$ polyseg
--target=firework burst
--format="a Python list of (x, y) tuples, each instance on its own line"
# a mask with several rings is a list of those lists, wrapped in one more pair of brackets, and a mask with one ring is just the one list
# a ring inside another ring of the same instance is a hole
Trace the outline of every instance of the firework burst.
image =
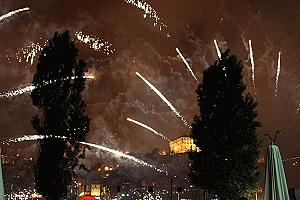
[(83, 32), (79, 31), (78, 30), (75, 34), (77, 40), (83, 43), (88, 45), (89, 47), (90, 48), (96, 51), (102, 51), (107, 55), (112, 54), (116, 51), (115, 50), (109, 42), (105, 41), (102, 39), (100, 39), (95, 36), (84, 34)]
[[(153, 21), (153, 25), (154, 27), (158, 27), (160, 31), (168, 26), (161, 22), (161, 20), (154, 8), (152, 8), (152, 6), (145, 1), (139, 0), (126, 0), (123, 2), (125, 2), (134, 6), (135, 7), (144, 11), (144, 13), (143, 15), (145, 19), (148, 17), (149, 17), (149, 19)], [(171, 34), (167, 33), (167, 37), (170, 37), (170, 35)]]
[(22, 63), (20, 62), (24, 61), (29, 64), (32, 65), (37, 58), (39, 54), (39, 52), (41, 52), (46, 45), (48, 41), (46, 41), (43, 45), (39, 43), (36, 43), (32, 42), (28, 45), (25, 47), (21, 49), (22, 50), (16, 53), (16, 57), (19, 63)]

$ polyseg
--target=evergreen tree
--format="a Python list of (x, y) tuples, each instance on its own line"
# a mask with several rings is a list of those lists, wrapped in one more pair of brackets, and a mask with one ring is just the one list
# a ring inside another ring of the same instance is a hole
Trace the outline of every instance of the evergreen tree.
[(196, 91), (198, 104), (200, 108), (200, 115), (194, 117), (191, 134), (196, 144), (201, 150), (199, 153), (195, 152), (190, 153), (191, 165), (190, 177), (193, 184), (201, 188), (210, 196), (216, 196), (220, 199), (229, 200), (235, 200), (241, 197), (246, 196), (256, 191), (258, 184), (259, 175), (258, 166), (258, 160), (261, 148), (261, 142), (258, 138), (256, 131), (261, 125), (256, 119), (257, 115), (255, 109), (257, 104), (252, 98), (249, 93), (245, 93), (246, 87), (243, 82), (243, 66), (236, 56), (229, 55), (229, 50), (223, 53), (221, 58), (203, 72), (203, 79)]
[(61, 34), (55, 33), (43, 50), (40, 55), (36, 73), (33, 78), (33, 83), (36, 87), (31, 94), (33, 104), (40, 110), (40, 114), (33, 117), (32, 124), (38, 135), (46, 135), (62, 136), (68, 138), (64, 140), (55, 138), (41, 140), (39, 143), (39, 156), (35, 166), (35, 171), (36, 187), (39, 193), (51, 200), (66, 199), (68, 187), (72, 182), (72, 178), (74, 174), (74, 170), (79, 164), (80, 159), (84, 157), (84, 149), (81, 148), (79, 142), (85, 140), (89, 129), (89, 119), (85, 112), (86, 105), (82, 99), (81, 93), (85, 88), (84, 67), (87, 65), (81, 60), (77, 61), (78, 51), (75, 47), (74, 42), (70, 41), (68, 30)]

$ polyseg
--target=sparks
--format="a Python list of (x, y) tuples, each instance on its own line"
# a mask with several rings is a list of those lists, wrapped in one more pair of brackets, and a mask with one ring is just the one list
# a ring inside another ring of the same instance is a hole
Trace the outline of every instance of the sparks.
[(162, 93), (158, 90), (149, 82), (141, 75), (137, 72), (136, 71), (136, 75), (140, 77), (156, 94), (164, 101), (171, 110), (175, 113), (177, 117), (181, 119), (184, 123), (184, 125), (188, 126), (191, 129), (192, 128), (184, 118), (168, 100)]
[(138, 121), (134, 120), (130, 118), (127, 118), (127, 121), (129, 121), (138, 125), (154, 133), (154, 134), (159, 136), (165, 140), (169, 142), (170, 142), (170, 139), (169, 139), (164, 135), (158, 132), (152, 128)]
[(177, 53), (178, 53), (186, 66), (195, 80), (196, 80), (197, 83), (199, 83), (197, 79), (190, 66), (184, 57), (181, 53), (179, 49), (177, 47), (176, 49)]
[[(34, 89), (39, 88), (45, 86), (49, 84), (55, 83), (59, 81), (64, 81), (69, 79), (73, 79), (71, 80), (78, 78), (77, 76), (71, 76), (73, 77), (69, 77), (55, 80), (45, 81), (43, 81), (43, 85), (41, 86), (38, 85), (36, 86), (32, 84), (20, 87), (20, 88), (14, 90), (10, 90), (6, 92), (2, 93), (0, 93), (0, 98), (2, 98), (6, 97), (6, 98), (20, 95), (25, 93), (29, 93), (33, 91)], [(94, 79), (95, 77), (93, 75), (89, 74), (85, 74), (83, 77), (83, 78), (88, 79)]]
[(287, 161), (300, 159), (300, 156), (295, 156), (297, 157), (293, 157), (282, 160), (283, 162)]
[[(167, 171), (160, 169), (154, 165), (152, 164), (150, 164), (133, 156), (125, 154), (116, 150), (110, 149), (110, 148), (99, 145), (94, 144), (85, 142), (78, 142), (81, 144), (96, 148), (113, 154), (117, 156), (125, 158), (133, 161), (146, 167), (149, 167), (154, 169), (158, 172), (165, 173), (167, 176), (168, 172)], [(65, 139), (67, 139), (68, 138), (64, 136), (48, 135), (24, 135), (26, 136), (18, 137), (2, 141), (1, 143), (3, 144), (7, 144), (20, 142), (27, 141), (34, 141), (52, 138)]]
[(221, 59), (221, 53), (216, 40), (214, 40), (215, 47), (217, 52), (218, 58)]
[(116, 150), (110, 148), (95, 144), (84, 142), (78, 142), (81, 144), (96, 148), (97, 148), (104, 151), (111, 153), (117, 156), (125, 158), (133, 161), (146, 167), (149, 167), (154, 169), (158, 172), (159, 172), (163, 173), (168, 174), (168, 172), (164, 170), (160, 169), (154, 165), (152, 164), (150, 164), (133, 156), (129, 155), (126, 154)]
[(32, 85), (27, 85), (29, 86), (24, 86), (17, 89), (8, 91), (9, 92), (5, 92), (1, 94), (0, 93), (0, 98), (9, 97), (17, 96), (22, 94), (30, 92), (36, 88), (36, 87)]
[(79, 31), (78, 30), (75, 34), (76, 38), (81, 42), (88, 45), (89, 47), (90, 48), (97, 51), (103, 51), (105, 55), (113, 54), (115, 51), (115, 49), (111, 48), (112, 44), (108, 43), (110, 42), (105, 41), (102, 39), (100, 39), (95, 36), (87, 35), (88, 34), (83, 34), (83, 32)]
[(278, 92), (279, 79), (281, 67), (281, 52), (278, 53), (278, 58), (277, 71), (275, 85), (276, 89), (275, 87), (275, 96), (277, 96)]
[(30, 44), (25, 47), (20, 50), (22, 51), (17, 52), (16, 55), (17, 60), (21, 63), (23, 60), (31, 65), (33, 65), (34, 61), (36, 60), (39, 53), (40, 52), (41, 52), (46, 45), (48, 41), (46, 41), (43, 45), (38, 43), (31, 42)]
[(0, 17), (0, 22), (5, 19), (17, 14), (21, 12), (28, 11), (29, 11), (29, 7), (26, 7), (24, 8), (12, 11), (8, 13), (1, 16)]
[(2, 141), (1, 143), (3, 144), (7, 144), (9, 145), (10, 143), (14, 143), (26, 141), (33, 141), (52, 138), (66, 139), (67, 138), (63, 136), (47, 135), (25, 135), (21, 137), (18, 137)]
[[(144, 13), (143, 15), (145, 19), (149, 16), (149, 19), (154, 21), (153, 24), (154, 27), (158, 26), (158, 27), (160, 31), (164, 28), (168, 28), (166, 27), (168, 26), (161, 22), (160, 18), (157, 14), (157, 13), (151, 6), (151, 5), (144, 1), (140, 0), (125, 0), (125, 2), (134, 6), (144, 11)], [(170, 35), (171, 34), (167, 33), (167, 37), (170, 37)]]
[(295, 119), (293, 123), (294, 127), (296, 125), (297, 117), (298, 114), (300, 110), (300, 104), (299, 104), (295, 114)]
[(249, 53), (251, 65), (252, 75), (252, 80), (253, 86), (255, 89), (255, 70), (254, 59), (253, 54), (252, 43), (250, 39), (249, 41), (249, 51), (250, 51)]

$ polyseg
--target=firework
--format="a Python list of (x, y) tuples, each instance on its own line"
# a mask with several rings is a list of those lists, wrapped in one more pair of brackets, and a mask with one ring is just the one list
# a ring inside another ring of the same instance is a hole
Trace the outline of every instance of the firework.
[(21, 95), (21, 94), (30, 92), (36, 88), (36, 87), (32, 85), (27, 85), (29, 86), (24, 86), (17, 89), (8, 91), (9, 92), (5, 92), (1, 94), (0, 93), (0, 98), (9, 97), (11, 97)]
[(294, 166), (296, 166), (299, 162), (300, 161), (296, 161), (294, 160), (299, 160), (300, 158), (300, 156), (295, 156), (297, 157), (293, 157), (282, 160), (284, 162), (291, 161), (295, 161), (291, 164)]
[(29, 11), (29, 7), (26, 7), (24, 8), (12, 11), (8, 13), (1, 16), (0, 17), (0, 22), (5, 19), (17, 14), (21, 12), (28, 11)]
[[(13, 90), (9, 90), (8, 92), (0, 93), (0, 98), (9, 97), (17, 96), (25, 93), (29, 93), (33, 91), (34, 89), (39, 88), (40, 88), (49, 84), (51, 84), (55, 83), (59, 81), (64, 81), (70, 79), (74, 79), (79, 78), (76, 76), (71, 76), (73, 77), (69, 77), (53, 80), (47, 81), (43, 81), (43, 85), (34, 85), (32, 84), (20, 87), (20, 88)], [(94, 76), (90, 74), (85, 74), (83, 77), (83, 78), (88, 79), (94, 79)]]
[(297, 157), (292, 157), (285, 159), (281, 160), (284, 162), (294, 160), (300, 159), (300, 156), (295, 156)]
[(30, 44), (25, 47), (20, 50), (22, 51), (17, 52), (16, 55), (17, 60), (21, 63), (23, 60), (31, 65), (33, 65), (33, 64), (37, 57), (39, 53), (40, 52), (41, 52), (46, 45), (48, 41), (47, 41), (42, 45), (38, 43), (35, 43), (31, 42)]
[(216, 40), (214, 40), (215, 47), (217, 52), (218, 58), (221, 59), (221, 53)]
[(278, 53), (278, 58), (277, 71), (275, 85), (275, 96), (277, 96), (278, 92), (279, 77), (280, 76), (281, 64), (281, 52)]
[(249, 53), (251, 65), (252, 75), (252, 80), (253, 86), (255, 89), (255, 70), (254, 59), (253, 54), (252, 43), (250, 39), (249, 41), (249, 51), (250, 51)]
[(177, 53), (178, 53), (186, 66), (190, 72), (193, 77), (197, 82), (198, 84), (198, 81), (190, 66), (184, 57), (181, 53), (179, 49), (177, 47), (176, 49)]
[(135, 156), (128, 155), (116, 150), (110, 148), (95, 144), (84, 142), (80, 142), (80, 144), (86, 145), (92, 147), (97, 148), (104, 151), (111, 153), (119, 157), (122, 157), (130, 160), (142, 165), (146, 167), (149, 167), (154, 169), (158, 172), (160, 172), (168, 174), (168, 172), (164, 170), (157, 168), (155, 165), (151, 164), (150, 164), (144, 161), (134, 157)]
[(25, 135), (21, 137), (18, 137), (2, 141), (1, 143), (3, 144), (7, 144), (9, 145), (10, 143), (14, 143), (26, 141), (33, 141), (52, 138), (66, 139), (67, 138), (63, 136), (47, 135)]
[(130, 118), (127, 118), (127, 121), (129, 121), (138, 125), (154, 133), (154, 134), (159, 136), (165, 140), (167, 140), (169, 143), (170, 141), (167, 137), (162, 134), (158, 132), (152, 128), (138, 121), (134, 120)]
[(88, 35), (83, 33), (84, 32), (78, 31), (75, 34), (76, 38), (81, 42), (88, 45), (89, 47), (90, 48), (97, 51), (103, 51), (106, 55), (113, 54), (115, 51), (116, 50), (111, 47), (113, 45), (106, 41), (105, 41), (102, 39), (100, 39), (95, 36)]
[[(96, 148), (113, 154), (117, 156), (125, 158), (133, 161), (146, 167), (149, 167), (154, 169), (158, 172), (160, 172), (168, 174), (168, 172), (164, 170), (157, 168), (155, 165), (151, 164), (148, 163), (133, 156), (125, 154), (116, 150), (110, 149), (110, 148), (99, 145), (94, 144), (85, 142), (78, 142), (81, 144)], [(7, 144), (20, 142), (27, 141), (35, 141), (45, 139), (54, 138), (63, 139), (67, 139), (67, 138), (63, 136), (47, 135), (24, 135), (26, 136), (18, 137), (2, 141), (1, 143), (3, 144)]]
[(187, 127), (192, 128), (184, 118), (168, 100), (164, 95), (149, 82), (141, 75), (137, 72), (136, 71), (136, 75), (140, 77), (156, 94), (164, 101), (171, 110), (175, 113), (177, 117), (181, 119), (184, 123), (184, 125), (189, 126)]
[[(155, 28), (157, 25), (160, 31), (164, 28), (168, 28), (166, 27), (168, 26), (161, 22), (160, 18), (157, 14), (157, 13), (151, 6), (151, 5), (144, 1), (140, 0), (125, 0), (125, 2), (134, 6), (144, 11), (143, 17), (144, 16), (145, 20), (148, 16), (150, 20), (153, 20), (153, 25)], [(170, 35), (168, 32), (167, 37), (170, 37)]]

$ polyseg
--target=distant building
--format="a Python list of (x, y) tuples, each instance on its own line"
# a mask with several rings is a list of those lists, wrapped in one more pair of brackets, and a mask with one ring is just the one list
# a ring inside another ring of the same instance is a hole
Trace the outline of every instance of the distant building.
[(200, 148), (195, 145), (193, 139), (191, 137), (187, 136), (183, 135), (185, 136), (180, 136), (180, 137), (172, 141), (171, 140), (169, 144), (170, 148), (170, 153), (173, 154), (178, 154), (185, 153), (193, 151), (200, 152)]

